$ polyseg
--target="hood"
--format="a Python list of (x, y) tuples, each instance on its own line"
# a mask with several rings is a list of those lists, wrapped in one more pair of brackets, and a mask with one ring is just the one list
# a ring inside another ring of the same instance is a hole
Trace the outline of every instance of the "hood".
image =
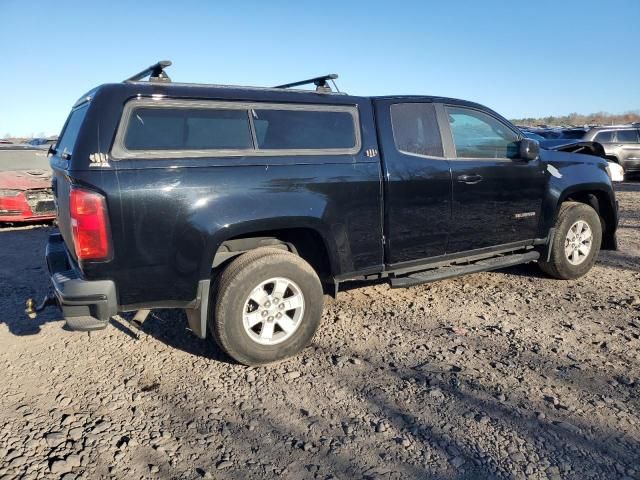
[(551, 146), (541, 143), (541, 153), (543, 160), (551, 162), (566, 162), (594, 164), (606, 164), (607, 162), (605, 151), (601, 144), (595, 142), (573, 141), (558, 145)]
[(577, 153), (581, 153), (606, 158), (606, 154), (604, 148), (600, 143), (588, 141), (576, 140), (565, 140), (562, 142), (554, 141), (553, 143), (545, 142), (539, 142), (542, 149), (552, 150)]
[(52, 175), (50, 170), (31, 169), (29, 170), (0, 171), (0, 189), (9, 189), (22, 190), (35, 189), (50, 188)]
[(570, 164), (577, 164), (600, 165), (607, 166), (607, 160), (598, 156), (590, 154), (569, 152), (570, 151), (555, 150), (541, 149), (540, 152), (541, 159), (545, 162), (553, 164), (565, 165)]

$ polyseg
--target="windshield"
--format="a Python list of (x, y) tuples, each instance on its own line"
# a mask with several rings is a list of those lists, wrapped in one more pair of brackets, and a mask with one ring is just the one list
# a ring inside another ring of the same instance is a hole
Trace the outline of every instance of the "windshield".
[(4, 149), (0, 149), (0, 171), (33, 170), (49, 170), (50, 168), (49, 161), (46, 150), (40, 149)]

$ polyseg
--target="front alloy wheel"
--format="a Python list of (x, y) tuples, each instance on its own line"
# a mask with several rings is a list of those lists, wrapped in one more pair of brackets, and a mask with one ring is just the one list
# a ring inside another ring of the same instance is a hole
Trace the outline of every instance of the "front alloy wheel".
[(567, 256), (567, 260), (573, 265), (579, 265), (587, 259), (591, 250), (593, 239), (592, 231), (588, 223), (582, 220), (579, 220), (570, 227), (565, 238), (565, 255)]

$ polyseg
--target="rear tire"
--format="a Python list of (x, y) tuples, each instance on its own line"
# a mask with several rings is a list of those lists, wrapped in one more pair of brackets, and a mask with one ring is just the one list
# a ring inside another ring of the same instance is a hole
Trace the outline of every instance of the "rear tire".
[(538, 264), (543, 271), (554, 278), (563, 279), (576, 279), (586, 274), (594, 264), (601, 246), (602, 236), (602, 228), (599, 216), (593, 208), (586, 204), (575, 202), (566, 202), (561, 205), (555, 225), (555, 232), (552, 242), (549, 260), (539, 260)]
[(236, 257), (220, 275), (215, 296), (215, 308), (210, 311), (209, 326), (217, 343), (229, 356), (240, 363), (251, 366), (272, 363), (297, 354), (310, 343), (320, 323), (323, 305), (323, 289), (317, 274), (305, 260), (290, 252), (269, 248), (260, 248)]

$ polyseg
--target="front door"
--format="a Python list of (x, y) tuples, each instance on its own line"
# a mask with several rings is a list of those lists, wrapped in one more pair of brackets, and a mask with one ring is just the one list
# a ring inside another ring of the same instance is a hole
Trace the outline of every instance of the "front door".
[(530, 240), (536, 237), (545, 183), (545, 175), (540, 160), (529, 161), (519, 158), (519, 142), (521, 135), (511, 126), (489, 112), (464, 106), (444, 105), (441, 117), (448, 119), (450, 140), (453, 148), (453, 157), (450, 161), (452, 173), (452, 220), (447, 253), (456, 253)]

